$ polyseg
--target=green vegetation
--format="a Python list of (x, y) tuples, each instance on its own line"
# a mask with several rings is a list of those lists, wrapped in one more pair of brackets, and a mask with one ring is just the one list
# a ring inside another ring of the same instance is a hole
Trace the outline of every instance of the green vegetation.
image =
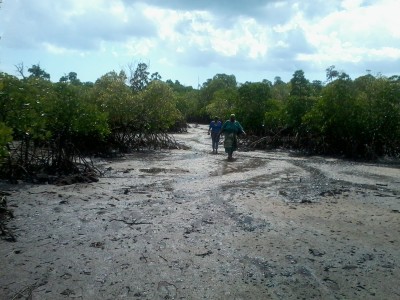
[(163, 81), (157, 72), (150, 74), (147, 64), (139, 63), (135, 69), (131, 68), (129, 77), (124, 71), (107, 73), (95, 82), (81, 82), (75, 72), (68, 73), (57, 82), (50, 81), (50, 75), (37, 64), (28, 69), (29, 76), (25, 76), (23, 64), (17, 68), (22, 78), (0, 73), (0, 167), (3, 174), (18, 176), (44, 170), (51, 172), (71, 172), (78, 171), (76, 159), (84, 153), (90, 155), (109, 152), (115, 150), (124, 152), (150, 148), (169, 147), (174, 143), (168, 132), (186, 129), (186, 122), (198, 122), (207, 124), (214, 115), (226, 120), (234, 112), (250, 136), (251, 144), (266, 147), (291, 147), (321, 154), (340, 154), (355, 158), (374, 158), (384, 155), (399, 156), (400, 138), (400, 77), (373, 76), (369, 74), (352, 80), (346, 73), (337, 71), (333, 65), (326, 70), (326, 82), (307, 80), (302, 70), (295, 71), (291, 80), (286, 83), (276, 76), (273, 83), (269, 81), (238, 83), (234, 75), (218, 74), (197, 89), (169, 80)]
[(179, 124), (184, 124), (182, 114), (178, 108), (178, 96), (168, 84), (161, 81), (159, 74), (153, 74), (149, 77), (146, 64), (139, 64), (134, 79), (128, 79), (124, 72), (109, 72), (93, 83), (82, 83), (73, 71), (60, 78), (59, 82), (54, 83), (50, 81), (50, 75), (36, 65), (28, 69), (29, 75), (25, 77), (21, 68), (22, 79), (0, 72), (0, 159), (3, 163), (0, 168), (2, 174), (8, 177), (19, 178), (25, 176), (31, 177), (38, 172), (60, 174), (86, 171), (90, 167), (85, 159), (85, 155), (101, 154), (106, 155), (114, 151), (125, 151), (174, 146), (174, 141), (167, 133)]
[(233, 75), (219, 74), (205, 83), (199, 91), (198, 112), (206, 112), (195, 117), (205, 119), (216, 115), (227, 119), (230, 113), (234, 112), (249, 134), (259, 138), (250, 145), (274, 147), (287, 147), (299, 149), (316, 154), (338, 154), (353, 158), (365, 158), (372, 159), (383, 155), (400, 156), (400, 76), (394, 76), (390, 77), (366, 75), (353, 80), (345, 73), (337, 71), (333, 65), (327, 69), (327, 80), (325, 84), (320, 81), (309, 82), (302, 70), (295, 71), (291, 80), (287, 83), (283, 82), (280, 77), (276, 77), (273, 84), (267, 80), (260, 82), (239, 84), (235, 85), (236, 80)]
[(12, 140), (12, 130), (5, 125), (5, 124), (0, 122), (0, 166), (8, 155), (7, 146)]

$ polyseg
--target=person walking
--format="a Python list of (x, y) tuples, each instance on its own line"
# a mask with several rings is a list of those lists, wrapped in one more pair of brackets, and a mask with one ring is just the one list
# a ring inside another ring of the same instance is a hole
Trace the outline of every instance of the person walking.
[(225, 137), (224, 141), (224, 145), (225, 151), (228, 155), (228, 160), (232, 160), (233, 159), (232, 154), (233, 156), (233, 152), (237, 150), (237, 136), (241, 134), (246, 134), (241, 125), (236, 119), (235, 114), (231, 114), (229, 120), (228, 120), (223, 124), (219, 135), (223, 133)]
[(218, 145), (220, 137), (220, 135), (219, 134), (222, 127), (222, 122), (218, 120), (220, 119), (217, 117), (215, 117), (213, 121), (212, 120), (209, 126), (208, 134), (209, 136), (211, 131), (212, 145), (213, 153), (217, 154), (218, 152)]

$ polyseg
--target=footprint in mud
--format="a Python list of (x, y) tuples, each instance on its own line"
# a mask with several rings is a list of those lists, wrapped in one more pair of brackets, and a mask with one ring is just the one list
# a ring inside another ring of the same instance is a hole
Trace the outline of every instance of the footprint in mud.
[(163, 168), (148, 168), (144, 169), (140, 169), (139, 171), (141, 172), (153, 174), (164, 173), (168, 172), (167, 171), (167, 170)]
[(264, 220), (258, 219), (256, 219), (250, 216), (235, 213), (231, 213), (231, 218), (235, 221), (236, 221), (238, 227), (245, 231), (250, 232), (257, 230), (262, 230), (270, 226), (270, 224)]
[(157, 286), (156, 299), (162, 300), (169, 299), (176, 299), (177, 297), (177, 287), (173, 284), (166, 281), (160, 281)]

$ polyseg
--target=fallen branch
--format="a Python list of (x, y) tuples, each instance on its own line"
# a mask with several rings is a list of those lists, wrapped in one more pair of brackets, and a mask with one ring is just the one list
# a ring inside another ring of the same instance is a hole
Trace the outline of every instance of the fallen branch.
[(254, 148), (259, 144), (265, 141), (273, 141), (278, 137), (279, 137), (281, 133), (285, 130), (287, 129), (285, 128), (283, 128), (280, 130), (272, 136), (266, 136), (259, 139), (251, 143), (248, 147), (250, 148)]
[[(37, 288), (37, 284), (33, 284), (24, 288), (17, 292), (16, 293), (11, 300), (20, 299), (32, 299), (32, 296), (33, 290)], [(27, 296), (26, 294), (25, 296), (25, 292), (28, 292)]]
[(113, 221), (117, 221), (122, 222), (126, 224), (131, 226), (132, 225), (137, 225), (150, 224), (154, 224), (150, 222), (139, 222), (136, 220), (134, 220), (131, 222), (121, 219), (110, 219), (109, 222)]
[(168, 260), (167, 259), (160, 255), (158, 256), (161, 258), (166, 262), (168, 262)]

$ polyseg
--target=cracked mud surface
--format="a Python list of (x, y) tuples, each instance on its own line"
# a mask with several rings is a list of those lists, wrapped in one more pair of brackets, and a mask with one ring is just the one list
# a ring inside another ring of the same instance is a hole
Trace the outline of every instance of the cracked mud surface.
[(15, 216), (8, 225), (18, 239), (14, 243), (0, 240), (0, 299), (296, 299), (400, 299), (400, 164), (395, 162), (359, 163), (330, 158), (296, 156), (286, 152), (275, 151), (265, 152), (259, 151), (237, 152), (235, 161), (227, 161), (224, 153), (213, 155), (210, 150), (211, 142), (205, 126), (189, 129), (189, 133), (176, 135), (176, 139), (192, 148), (153, 153), (140, 153), (97, 163), (106, 173), (97, 183), (62, 186), (20, 184), (14, 185), (0, 184), (0, 189), (11, 194), (6, 199)]

